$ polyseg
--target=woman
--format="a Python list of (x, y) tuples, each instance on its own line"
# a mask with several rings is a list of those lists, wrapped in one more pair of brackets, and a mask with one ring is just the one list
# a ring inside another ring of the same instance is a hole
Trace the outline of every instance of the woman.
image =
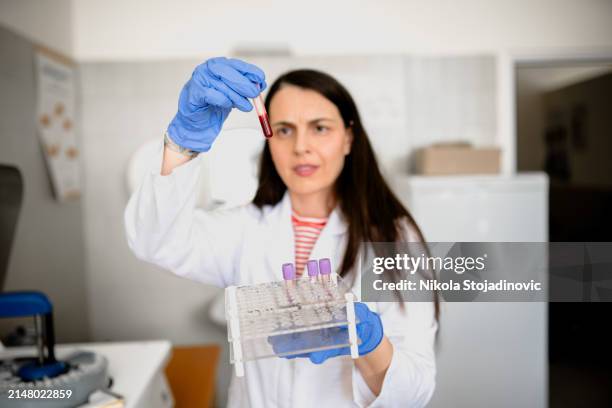
[[(261, 160), (258, 189), (252, 204), (230, 210), (208, 212), (194, 208), (198, 183), (198, 153), (209, 151), (232, 107), (246, 112), (252, 108), (248, 100), (266, 88), (264, 72), (252, 65), (235, 59), (214, 58), (197, 67), (180, 94), (178, 112), (166, 131), (161, 171), (149, 173), (126, 207), (125, 220), (129, 245), (138, 257), (166, 268), (178, 275), (216, 286), (243, 285), (281, 279), (281, 264), (295, 261), (299, 275), (307, 259), (329, 258), (339, 274), (358, 284), (354, 269), (361, 242), (422, 241), (422, 236), (409, 214), (391, 192), (382, 177), (355, 105), (349, 93), (333, 78), (323, 73), (309, 70), (292, 71), (276, 79), (265, 99), (274, 135), (266, 143)], [(360, 358), (353, 360), (347, 357), (348, 349), (306, 354), (299, 358), (259, 360), (245, 364), (245, 382), (233, 377), (228, 406), (273, 407), (334, 407), (361, 406), (392, 407), (425, 406), (433, 393), (435, 381), (434, 344), (437, 308), (434, 303), (397, 303), (356, 303), (359, 320)]]

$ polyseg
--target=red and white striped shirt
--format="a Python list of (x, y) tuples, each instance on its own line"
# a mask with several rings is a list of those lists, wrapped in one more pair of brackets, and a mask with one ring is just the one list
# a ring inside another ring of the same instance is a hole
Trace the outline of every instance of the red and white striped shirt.
[(299, 277), (303, 272), (304, 268), (310, 256), (312, 250), (322, 230), (326, 224), (328, 219), (326, 218), (320, 218), (304, 217), (299, 215), (294, 211), (292, 211), (292, 222), (294, 231), (295, 249), (295, 259), (296, 273)]

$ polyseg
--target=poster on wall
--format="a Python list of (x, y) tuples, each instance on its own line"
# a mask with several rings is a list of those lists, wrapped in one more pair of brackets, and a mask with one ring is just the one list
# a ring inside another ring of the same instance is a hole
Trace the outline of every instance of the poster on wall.
[(37, 85), (37, 126), (40, 142), (43, 150), (55, 197), (59, 201), (63, 202), (78, 200), (81, 193), (80, 165), (80, 154), (77, 143), (75, 124), (75, 108), (76, 96), (75, 81), (76, 73), (74, 65), (69, 59), (38, 46), (35, 55), (35, 65)]

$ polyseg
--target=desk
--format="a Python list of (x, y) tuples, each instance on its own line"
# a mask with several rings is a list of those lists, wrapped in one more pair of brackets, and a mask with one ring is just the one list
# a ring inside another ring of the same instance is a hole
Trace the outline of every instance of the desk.
[[(124, 342), (110, 343), (88, 343), (66, 344), (57, 345), (55, 349), (56, 355), (59, 360), (76, 350), (85, 350), (97, 353), (107, 358), (108, 362), (108, 374), (113, 380), (112, 391), (121, 395), (125, 398), (125, 408), (169, 408), (175, 404), (164, 374), (164, 369), (170, 357), (172, 345), (169, 341), (161, 340), (158, 341)], [(36, 355), (34, 347), (17, 347), (15, 348), (6, 348), (0, 351), (0, 359), (25, 355)]]

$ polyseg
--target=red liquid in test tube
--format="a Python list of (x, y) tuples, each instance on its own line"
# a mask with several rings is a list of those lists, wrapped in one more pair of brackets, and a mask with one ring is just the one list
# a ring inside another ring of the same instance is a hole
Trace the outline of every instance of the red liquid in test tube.
[(263, 132), (265, 137), (268, 138), (272, 137), (273, 133), (270, 124), (268, 116), (262, 96), (260, 94), (255, 98), (253, 100), (253, 104), (257, 113)]

